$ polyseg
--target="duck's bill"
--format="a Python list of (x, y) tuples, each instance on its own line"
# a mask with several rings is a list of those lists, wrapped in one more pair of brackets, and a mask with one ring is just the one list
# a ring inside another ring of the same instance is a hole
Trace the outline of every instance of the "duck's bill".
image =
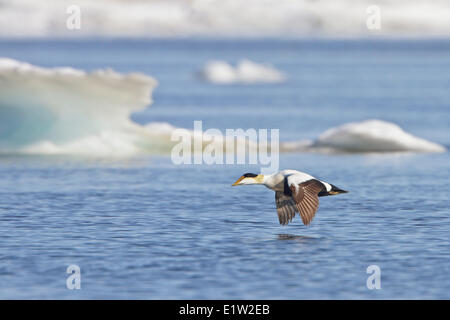
[(240, 177), (236, 182), (231, 185), (231, 186), (235, 186), (239, 185), (240, 181), (241, 181), (245, 178), (244, 177)]

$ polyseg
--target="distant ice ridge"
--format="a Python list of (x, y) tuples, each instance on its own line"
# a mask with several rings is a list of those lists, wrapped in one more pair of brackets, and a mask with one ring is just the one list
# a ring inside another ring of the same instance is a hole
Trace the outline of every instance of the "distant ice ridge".
[(396, 124), (380, 120), (367, 120), (365, 121), (348, 123), (338, 127), (329, 129), (324, 132), (315, 140), (311, 142), (306, 141), (292, 142), (286, 143), (282, 146), (284, 151), (306, 151), (329, 152), (333, 153), (340, 152), (349, 152), (353, 153), (366, 152), (380, 153), (381, 152), (443, 152), (447, 149), (440, 145), (412, 135), (404, 131)]
[(261, 64), (245, 59), (238, 62), (238, 64), (234, 67), (225, 61), (215, 60), (217, 61), (209, 61), (204, 67), (200, 74), (205, 80), (213, 83), (222, 84), (243, 83), (247, 84), (262, 83), (278, 83), (286, 80), (286, 75), (282, 72), (267, 64)]
[[(158, 36), (212, 36), (216, 37), (227, 36), (237, 37), (254, 36), (260, 37), (275, 36), (305, 36), (318, 35), (343, 37), (348, 36), (371, 36), (375, 35), (394, 36), (409, 35), (436, 36), (450, 36), (450, 1), (446, 0), (320, 0), (146, 0), (95, 0), (43, 0), (39, 1), (23, 0), (0, 0), (0, 36), (14, 37), (95, 36), (137, 36), (141, 37)], [(66, 26), (67, 8), (72, 5), (77, 5), (81, 10), (81, 30), (69, 30)], [(377, 5), (381, 15), (381, 28), (377, 30), (369, 30), (366, 25), (368, 6)]]
[[(171, 140), (175, 127), (167, 123), (159, 122), (152, 122), (143, 126), (131, 121), (130, 117), (133, 112), (141, 110), (151, 103), (151, 94), (158, 81), (141, 73), (121, 74), (109, 69), (96, 71), (89, 73), (71, 68), (43, 68), (6, 58), (0, 58), (0, 154), (38, 154), (53, 155), (58, 154), (109, 157), (127, 157), (142, 154), (170, 154), (173, 146), (179, 142)], [(216, 143), (223, 145), (223, 138), (192, 134), (192, 140), (208, 138)], [(256, 148), (255, 143), (246, 141), (248, 148)], [(201, 143), (206, 146), (207, 140)]]
[[(157, 84), (156, 80), (146, 75), (137, 73), (121, 74), (109, 69), (96, 71), (89, 73), (71, 68), (43, 68), (6, 58), (0, 58), (0, 154), (64, 154), (98, 156), (112, 156), (125, 157), (142, 154), (170, 154), (172, 149), (179, 141), (171, 141), (172, 134), (177, 128), (167, 123), (153, 122), (143, 126), (130, 120), (131, 113), (145, 108), (151, 101), (151, 93)], [(329, 152), (333, 153), (346, 152), (442, 152), (446, 149), (439, 145), (414, 136), (404, 131), (395, 124), (379, 120), (370, 120), (365, 122), (350, 123), (326, 131), (314, 141), (281, 142), (279, 148), (281, 152)], [(202, 139), (203, 148), (212, 141), (224, 145), (222, 136), (206, 138), (206, 132), (199, 135), (195, 133), (191, 135), (194, 142)], [(255, 142), (242, 137), (248, 148), (255, 149), (267, 146), (258, 146)]]
[(157, 140), (148, 135), (147, 130), (131, 121), (129, 117), (132, 112), (142, 110), (151, 102), (150, 95), (157, 83), (155, 79), (139, 73), (123, 75), (109, 69), (95, 71), (90, 73), (70, 68), (42, 68), (10, 59), (2, 58), (0, 64), (0, 153), (78, 154), (132, 154), (140, 151), (140, 144), (150, 144)]

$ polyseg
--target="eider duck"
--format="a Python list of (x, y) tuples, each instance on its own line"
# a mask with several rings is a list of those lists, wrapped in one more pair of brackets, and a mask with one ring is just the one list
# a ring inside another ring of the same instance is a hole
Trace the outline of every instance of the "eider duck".
[(329, 183), (320, 180), (306, 173), (294, 170), (285, 170), (269, 175), (247, 173), (241, 176), (232, 186), (242, 185), (259, 184), (265, 185), (266, 187), (275, 191), (275, 200), (279, 221), (281, 225), (285, 225), (291, 222), (296, 212), (299, 212), (304, 225), (310, 224), (319, 206), (319, 197), (339, 194), (348, 192), (337, 187)]

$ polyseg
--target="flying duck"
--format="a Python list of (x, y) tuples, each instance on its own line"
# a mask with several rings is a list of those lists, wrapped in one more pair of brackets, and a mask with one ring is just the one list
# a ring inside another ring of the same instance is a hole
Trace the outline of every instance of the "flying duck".
[(337, 187), (329, 183), (320, 180), (306, 173), (294, 170), (285, 170), (269, 175), (247, 173), (241, 176), (232, 186), (242, 185), (259, 184), (265, 185), (266, 187), (275, 191), (275, 200), (279, 221), (281, 225), (285, 225), (291, 222), (296, 212), (299, 212), (304, 225), (310, 224), (319, 206), (319, 197), (339, 194), (348, 192)]

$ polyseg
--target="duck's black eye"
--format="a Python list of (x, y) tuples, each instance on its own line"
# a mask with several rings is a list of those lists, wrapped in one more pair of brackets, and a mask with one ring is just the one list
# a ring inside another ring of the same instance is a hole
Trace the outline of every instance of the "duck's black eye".
[(258, 175), (256, 174), (250, 173), (246, 173), (242, 176), (247, 177), (255, 177)]

